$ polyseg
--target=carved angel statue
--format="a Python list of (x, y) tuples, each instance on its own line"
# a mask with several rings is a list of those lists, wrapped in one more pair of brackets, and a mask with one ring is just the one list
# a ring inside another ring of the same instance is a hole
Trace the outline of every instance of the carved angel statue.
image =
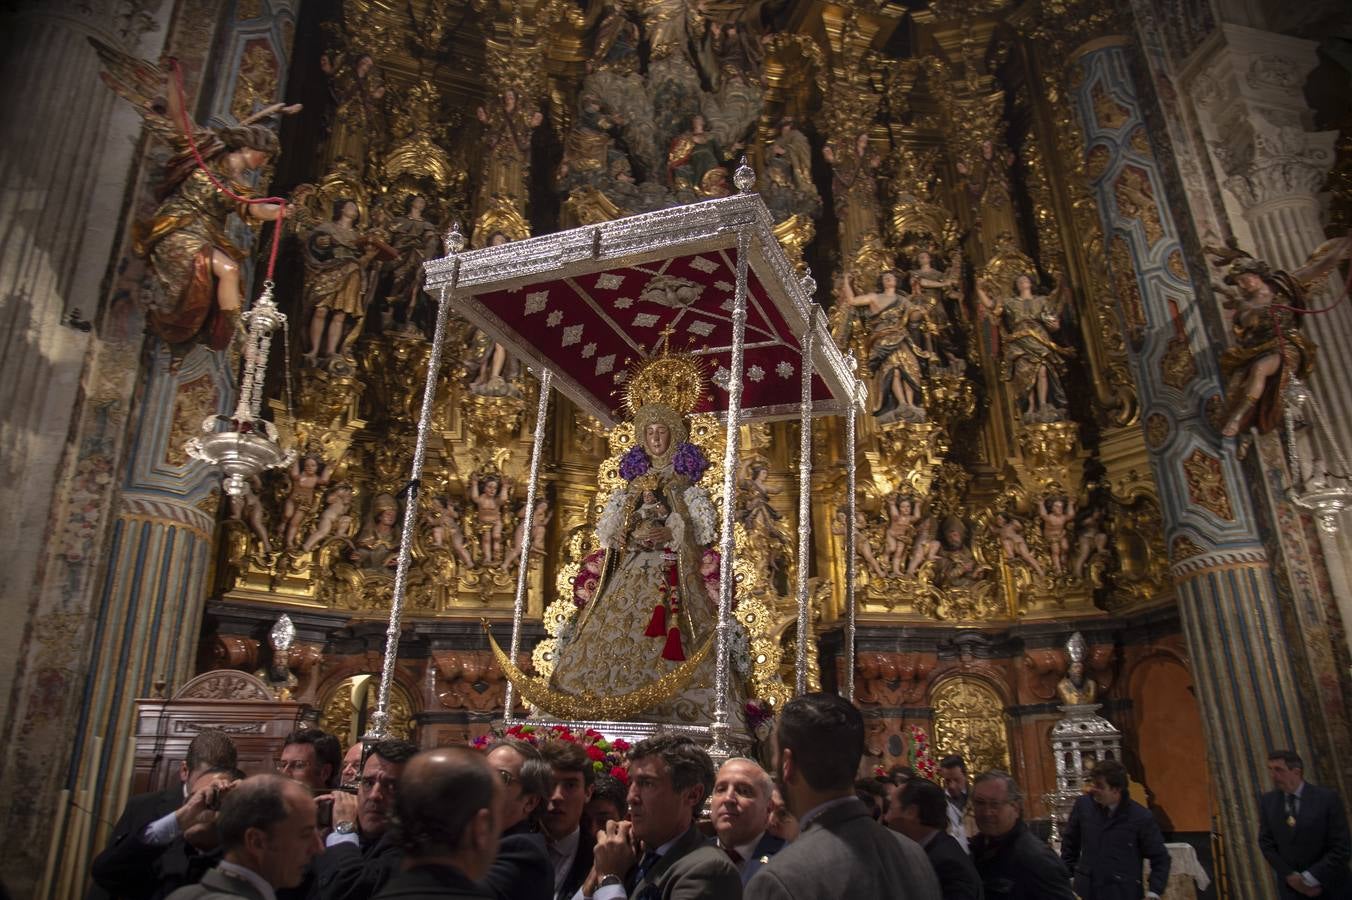
[(846, 306), (865, 308), (865, 321), (868, 328), (868, 367), (874, 378), (878, 399), (873, 414), (880, 423), (896, 421), (924, 421), (925, 413), (922, 403), (922, 376), (919, 357), (913, 342), (911, 326), (924, 315), (910, 297), (898, 292), (899, 275), (895, 270), (882, 272), (879, 291), (855, 296), (850, 270), (845, 270), (841, 285), (841, 295)]
[(430, 507), (424, 514), (424, 522), (429, 528), (428, 535), (431, 546), (438, 549), (449, 548), (461, 564), (467, 569), (473, 568), (473, 562), (462, 527), (460, 513), (457, 505), (453, 499), (445, 496), (433, 496), (430, 502)]
[(922, 519), (922, 511), (914, 497), (893, 492), (887, 499), (886, 504), (888, 519), (888, 526), (884, 534), (885, 542), (884, 555), (893, 576), (903, 576), (907, 557), (912, 547), (916, 530), (916, 524)]
[(378, 272), (378, 296), (382, 297), (386, 305), (384, 329), (394, 326), (408, 330), (423, 293), (423, 264), (438, 255), (439, 239), (437, 225), (426, 218), (427, 198), (419, 194), (411, 194), (405, 199), (402, 213), (394, 217), (384, 229), (388, 244), (396, 256), (382, 264)]
[(1273, 270), (1267, 263), (1234, 250), (1209, 248), (1218, 266), (1228, 264), (1224, 307), (1233, 311), (1231, 326), (1234, 344), (1221, 355), (1221, 373), (1227, 380), (1227, 402), (1222, 435), (1232, 437), (1253, 426), (1265, 434), (1280, 424), (1283, 392), (1291, 377), (1307, 378), (1313, 367), (1316, 347), (1300, 331), (1299, 311), (1306, 309), (1306, 292), (1352, 253), (1352, 235), (1324, 242), (1294, 271)]
[(797, 129), (795, 119), (786, 115), (780, 121), (778, 131), (767, 149), (766, 160), (766, 181), (761, 191), (777, 222), (794, 215), (803, 215), (815, 218), (821, 214), (822, 205), (820, 195), (811, 177), (811, 146), (805, 134)]
[(302, 543), (301, 549), (306, 552), (311, 551), (330, 536), (341, 537), (350, 533), (353, 520), (352, 509), (354, 490), (350, 483), (340, 482), (328, 489), (325, 496), (324, 505), (314, 529)]
[(915, 253), (915, 267), (907, 272), (910, 290), (923, 315), (916, 339), (917, 343), (929, 356), (931, 360), (946, 368), (962, 370), (964, 356), (956, 341), (952, 339), (951, 322), (945, 300), (951, 298), (960, 303), (962, 295), (959, 285), (959, 265), (955, 262), (946, 273), (935, 267), (932, 253), (925, 248)]
[(769, 468), (764, 462), (754, 462), (749, 469), (749, 477), (739, 483), (737, 519), (746, 527), (748, 533), (763, 532), (775, 540), (787, 542), (787, 538), (778, 523), (783, 519), (783, 514), (776, 510), (770, 500), (771, 496), (780, 492), (768, 487)]
[[(877, 559), (867, 532), (868, 520), (862, 509), (856, 509), (856, 526), (855, 545), (856, 555), (861, 559), (872, 576), (879, 579), (887, 578), (886, 573)], [(842, 546), (848, 519), (847, 507), (843, 504), (837, 508), (832, 527), (832, 533), (842, 537)]]
[(1043, 522), (1043, 536), (1049, 552), (1052, 570), (1058, 574), (1064, 573), (1070, 550), (1070, 524), (1074, 519), (1076, 510), (1074, 501), (1064, 496), (1049, 496), (1044, 498), (1038, 507), (1038, 512)]
[[(548, 498), (542, 494), (537, 498), (531, 524), (531, 556), (541, 555), (545, 552), (544, 541), (548, 525), (552, 517), (552, 512)], [(516, 525), (511, 545), (503, 560), (501, 568), (509, 571), (514, 564), (521, 560), (524, 545), (527, 504), (523, 501), (518, 506), (516, 512)]]
[(1109, 535), (1104, 530), (1105, 510), (1101, 507), (1096, 507), (1081, 511), (1077, 525), (1076, 542), (1076, 550), (1071, 563), (1071, 571), (1077, 577), (1084, 577), (1086, 571), (1094, 561), (1108, 556)]
[(844, 224), (851, 243), (856, 243), (869, 234), (877, 234), (879, 230), (880, 210), (876, 172), (881, 163), (881, 156), (869, 147), (869, 136), (866, 130), (857, 135), (852, 143), (829, 141), (823, 148), (823, 156), (832, 167), (832, 197), (837, 216)]
[(476, 508), (476, 522), (480, 537), (480, 560), (483, 566), (491, 566), (501, 558), (503, 533), (503, 511), (508, 502), (510, 491), (510, 481), (498, 473), (489, 473), (472, 477), (468, 484), (468, 496)]
[(266, 523), (265, 514), (261, 500), (262, 484), (257, 475), (250, 475), (246, 482), (244, 492), (238, 495), (229, 494), (229, 518), (246, 524), (260, 542), (264, 554), (272, 554), (271, 542)]
[(316, 506), (318, 492), (329, 482), (333, 471), (317, 454), (307, 453), (292, 464), (290, 471), (290, 486), (283, 508), (284, 547), (292, 548), (298, 545), (300, 538), (300, 531)]
[(1027, 564), (1040, 576), (1044, 574), (1043, 566), (1032, 554), (1024, 534), (1024, 524), (1019, 518), (998, 511), (993, 518), (991, 530), (999, 541), (1005, 559), (1010, 562), (1021, 560)]
[(1012, 294), (1006, 298), (993, 298), (989, 292), (994, 289), (978, 280), (975, 288), (982, 305), (1000, 324), (1001, 333), (1000, 364), (1001, 378), (1010, 382), (1019, 401), (1024, 422), (1050, 422), (1064, 419), (1067, 399), (1064, 385), (1065, 361), (1074, 356), (1074, 350), (1059, 343), (1052, 335), (1060, 329), (1064, 308), (1068, 299), (1064, 279), (1047, 295), (1035, 293), (1036, 282), (1030, 274), (1020, 274), (1014, 281)]
[[(173, 148), (155, 192), (160, 203), (150, 221), (136, 223), (132, 250), (146, 260), (164, 297), (148, 311), (148, 327), (162, 340), (175, 345), (198, 340), (214, 350), (226, 349), (235, 330), (242, 303), (240, 264), (250, 252), (228, 237), (228, 219), (234, 214), (250, 225), (277, 219), (279, 205), (270, 203), (249, 204), (233, 199), (213, 186), (212, 178), (240, 198), (257, 199), (256, 175), (280, 151), (275, 131), (260, 123), (280, 113), (296, 113), (301, 107), (275, 104), (252, 114), (232, 127), (208, 128), (192, 124), (186, 117), (179, 90), (169, 83), (168, 73), (153, 63), (130, 56), (94, 38), (89, 38), (103, 63), (102, 79), (115, 93), (134, 104), (150, 132)], [(189, 146), (189, 132), (207, 169), (200, 168)]]

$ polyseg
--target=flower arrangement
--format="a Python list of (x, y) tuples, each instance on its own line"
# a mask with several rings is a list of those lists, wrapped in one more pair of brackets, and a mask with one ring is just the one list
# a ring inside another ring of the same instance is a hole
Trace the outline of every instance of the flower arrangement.
[[(676, 445), (671, 458), (673, 471), (694, 483), (698, 482), (710, 464), (700, 448), (696, 445), (687, 441)], [(620, 461), (619, 474), (625, 481), (632, 481), (650, 471), (652, 464), (651, 458), (642, 446), (636, 444), (627, 451)]]
[(607, 740), (600, 732), (588, 728), (580, 734), (563, 725), (540, 725), (518, 724), (511, 726), (499, 735), (485, 735), (475, 739), (471, 745), (476, 749), (483, 750), (499, 737), (518, 739), (537, 747), (546, 741), (559, 740), (580, 745), (586, 753), (596, 773), (611, 775), (623, 784), (628, 785), (628, 775), (626, 754), (632, 745), (622, 739)]
[(909, 756), (912, 768), (921, 776), (931, 781), (937, 781), (938, 775), (938, 766), (932, 752), (928, 737), (925, 731), (916, 725), (910, 725), (905, 729), (910, 739)]

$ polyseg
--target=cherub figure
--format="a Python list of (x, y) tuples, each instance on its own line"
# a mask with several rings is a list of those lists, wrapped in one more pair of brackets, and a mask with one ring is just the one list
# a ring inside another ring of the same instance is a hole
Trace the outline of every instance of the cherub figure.
[[(552, 516), (548, 501), (543, 495), (537, 498), (531, 526), (531, 555), (540, 555), (544, 553), (543, 542), (549, 520)], [(527, 505), (524, 501), (518, 504), (516, 511), (516, 525), (511, 545), (502, 563), (501, 569), (508, 570), (521, 559), (524, 545)]]
[(302, 551), (309, 552), (331, 535), (342, 535), (348, 532), (351, 526), (352, 518), (351, 513), (354, 491), (352, 486), (346, 482), (339, 482), (326, 492), (324, 508), (321, 512), (315, 528), (302, 544)]
[(465, 568), (472, 568), (473, 564), (461, 525), (459, 510), (453, 500), (444, 496), (434, 496), (431, 501), (431, 509), (424, 513), (424, 522), (430, 526), (429, 536), (432, 546), (439, 549), (449, 546), (452, 552)]
[(259, 540), (265, 554), (270, 554), (272, 549), (260, 496), (263, 484), (256, 474), (248, 478), (242, 495), (229, 495), (229, 519), (245, 523)]
[(293, 462), (290, 472), (290, 488), (283, 509), (284, 531), (284, 546), (293, 549), (299, 542), (301, 529), (316, 504), (318, 490), (328, 484), (332, 473), (331, 467), (326, 466), (317, 454), (309, 453)]
[(907, 572), (913, 578), (926, 563), (933, 563), (933, 585), (940, 588), (964, 587), (989, 575), (989, 568), (980, 564), (971, 548), (966, 524), (958, 517), (950, 515), (939, 524), (938, 533), (934, 534), (934, 520), (930, 517), (923, 532), (917, 540)]
[(1075, 506), (1073, 501), (1064, 496), (1050, 496), (1044, 498), (1038, 508), (1039, 514), (1043, 521), (1043, 535), (1048, 548), (1053, 572), (1060, 574), (1064, 572), (1070, 549), (1070, 530), (1067, 526), (1073, 521), (1075, 514)]
[(1017, 518), (1001, 512), (996, 512), (991, 529), (999, 540), (1006, 560), (1010, 561), (1021, 560), (1028, 564), (1039, 576), (1044, 574), (1044, 569), (1032, 554), (1024, 535), (1024, 523)]
[(471, 479), (468, 489), (469, 498), (476, 505), (476, 521), (480, 536), (481, 562), (484, 566), (489, 566), (499, 559), (502, 551), (503, 525), (503, 508), (508, 501), (509, 486), (503, 476), (496, 474), (487, 474)]
[[(864, 563), (870, 574), (875, 578), (882, 579), (887, 577), (886, 572), (879, 563), (874, 553), (871, 543), (866, 532), (867, 520), (862, 510), (856, 509), (856, 531), (855, 546), (856, 554)], [(832, 528), (832, 533), (843, 537), (846, 532), (846, 524), (848, 520), (847, 509), (843, 504), (837, 510)]]
[(1088, 566), (1096, 558), (1107, 555), (1109, 536), (1104, 529), (1105, 512), (1101, 506), (1083, 512), (1078, 523), (1078, 531), (1076, 539), (1076, 552), (1071, 564), (1072, 573), (1077, 577), (1083, 577)]
[(903, 576), (906, 557), (912, 546), (917, 524), (922, 517), (919, 505), (914, 498), (897, 492), (889, 496), (886, 504), (889, 523), (884, 535), (885, 539), (884, 555), (893, 576)]

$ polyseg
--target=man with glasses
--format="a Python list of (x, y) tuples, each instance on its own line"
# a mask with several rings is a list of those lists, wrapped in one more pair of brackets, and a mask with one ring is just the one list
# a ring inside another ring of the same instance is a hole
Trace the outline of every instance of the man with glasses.
[(497, 857), (478, 887), (501, 900), (551, 900), (554, 893), (554, 873), (544, 838), (539, 829), (539, 819), (550, 791), (551, 770), (536, 748), (526, 742), (504, 737), (490, 744), (485, 753), (486, 762), (503, 784), (502, 814), (499, 824), (501, 831)]
[(317, 729), (295, 731), (287, 737), (276, 765), (277, 772), (309, 787), (313, 793), (321, 793), (337, 786), (337, 779), (341, 766), (341, 746), (335, 737)]
[(1008, 773), (992, 770), (978, 776), (972, 786), (970, 800), (979, 833), (971, 842), (973, 861), (982, 880), (986, 900), (1075, 900), (1068, 871), (1054, 851), (1028, 829), (1023, 819), (1023, 799), (1018, 785)]
[(340, 791), (325, 796), (332, 802), (333, 832), (326, 838), (326, 850), (314, 860), (315, 896), (320, 900), (370, 900), (398, 870), (401, 860), (401, 850), (389, 832), (398, 780), (406, 764), (417, 752), (417, 747), (408, 741), (388, 738), (375, 744), (363, 768), (356, 796)]

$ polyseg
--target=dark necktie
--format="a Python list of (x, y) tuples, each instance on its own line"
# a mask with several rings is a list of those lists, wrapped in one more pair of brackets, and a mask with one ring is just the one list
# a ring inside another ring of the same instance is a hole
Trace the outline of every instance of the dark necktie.
[(1299, 798), (1294, 794), (1286, 794), (1287, 825), (1291, 827), (1294, 827), (1298, 811)]
[(653, 851), (648, 851), (643, 856), (636, 870), (635, 881), (635, 885), (642, 882), (650, 871), (656, 864), (660, 858), (659, 854)]
[(743, 861), (743, 857), (733, 848), (724, 848), (725, 852), (733, 864), (740, 867)]

